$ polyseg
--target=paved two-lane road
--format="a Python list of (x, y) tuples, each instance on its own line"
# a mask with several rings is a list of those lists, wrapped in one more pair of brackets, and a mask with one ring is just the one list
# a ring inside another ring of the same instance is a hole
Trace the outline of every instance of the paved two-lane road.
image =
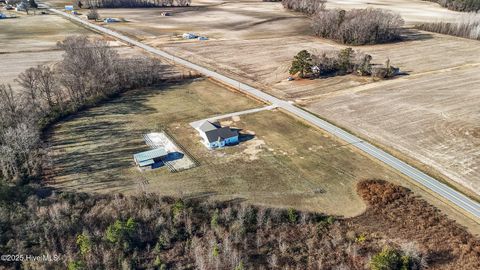
[(387, 165), (397, 170), (422, 186), (426, 189), (434, 193), (439, 197), (462, 209), (478, 222), (480, 221), (480, 204), (476, 202), (457, 191), (400, 160), (380, 149), (368, 143), (340, 128), (328, 122), (323, 120), (312, 114), (299, 108), (288, 102), (277, 98), (250, 86), (203, 67), (139, 42), (119, 33), (103, 27), (96, 25), (72, 15), (51, 8), (50, 11), (80, 23), (95, 30), (112, 36), (127, 43), (141, 48), (151, 53), (168, 59), (238, 89), (285, 110), (343, 140), (367, 154), (381, 161)]

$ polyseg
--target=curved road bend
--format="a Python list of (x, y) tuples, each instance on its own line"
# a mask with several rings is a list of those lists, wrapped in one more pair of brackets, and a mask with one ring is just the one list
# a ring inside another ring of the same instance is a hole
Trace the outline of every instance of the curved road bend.
[(277, 98), (250, 86), (203, 67), (139, 42), (119, 33), (103, 27), (96, 25), (77, 17), (55, 9), (49, 9), (50, 11), (82, 24), (90, 28), (117, 38), (125, 42), (141, 48), (153, 54), (166, 58), (205, 75), (246, 92), (276, 106), (281, 108), (343, 140), (367, 154), (374, 157), (405, 175), (422, 186), (462, 209), (475, 218), (478, 223), (480, 219), (480, 204), (476, 202), (457, 191), (400, 160), (380, 149), (368, 143), (340, 128), (328, 122), (323, 120), (312, 114), (301, 109), (286, 101)]

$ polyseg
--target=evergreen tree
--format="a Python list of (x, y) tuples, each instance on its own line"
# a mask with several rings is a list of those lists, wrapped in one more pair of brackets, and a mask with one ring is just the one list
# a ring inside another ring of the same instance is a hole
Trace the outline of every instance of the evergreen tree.
[(290, 75), (294, 75), (298, 73), (300, 78), (304, 78), (306, 74), (310, 73), (312, 68), (312, 61), (311, 54), (306, 50), (302, 50), (295, 56), (293, 62), (292, 60), (292, 65), (289, 71)]

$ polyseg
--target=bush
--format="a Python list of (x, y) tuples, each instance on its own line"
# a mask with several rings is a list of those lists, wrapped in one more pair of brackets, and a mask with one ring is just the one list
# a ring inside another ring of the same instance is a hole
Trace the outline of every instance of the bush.
[(398, 251), (388, 247), (385, 247), (382, 251), (372, 257), (370, 264), (370, 268), (373, 270), (398, 270), (402, 269), (402, 258)]
[(369, 9), (356, 9), (348, 11), (342, 10), (327, 10), (316, 13), (313, 18), (312, 25), (313, 30), (316, 35), (325, 38), (332, 39), (344, 44), (360, 45), (384, 43), (401, 40), (400, 30), (404, 23), (403, 19), (397, 14), (384, 10), (367, 8)]
[(282, 4), (284, 8), (304, 13), (308, 15), (311, 15), (321, 11), (325, 9), (325, 6), (326, 0), (282, 0)]
[(94, 8), (90, 10), (87, 15), (87, 19), (90, 20), (96, 20), (100, 19), (100, 16), (97, 10), (97, 9)]

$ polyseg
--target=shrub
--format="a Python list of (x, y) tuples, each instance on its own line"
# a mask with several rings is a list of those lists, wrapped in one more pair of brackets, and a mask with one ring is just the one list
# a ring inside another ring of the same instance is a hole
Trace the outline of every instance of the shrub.
[(400, 254), (397, 250), (387, 247), (385, 247), (382, 251), (372, 257), (370, 264), (371, 269), (374, 270), (398, 270), (402, 269), (403, 263), (403, 262), (402, 258)]
[(297, 222), (298, 216), (296, 210), (293, 208), (289, 208), (287, 211), (288, 219), (290, 223), (295, 223)]
[(325, 9), (325, 6), (326, 0), (282, 0), (282, 4), (284, 8), (304, 13), (308, 15), (311, 15), (321, 11)]
[(396, 41), (401, 39), (400, 30), (404, 23), (403, 19), (397, 14), (381, 9), (369, 9), (356, 9), (348, 11), (342, 10), (327, 10), (316, 13), (313, 17), (312, 26), (314, 33), (318, 36), (325, 38), (332, 39), (341, 43), (346, 44), (358, 45), (384, 43), (389, 42)]
[(125, 222), (124, 222), (120, 220), (115, 221), (112, 225), (108, 226), (107, 230), (106, 231), (106, 239), (112, 243), (121, 244), (129, 244), (134, 233), (136, 228), (136, 222), (131, 218), (130, 218)]
[(212, 228), (216, 228), (218, 227), (219, 215), (219, 211), (220, 210), (216, 209), (213, 214), (211, 218), (211, 222), (210, 223)]
[(85, 233), (83, 233), (79, 235), (78, 234), (76, 242), (80, 250), (81, 255), (85, 256), (87, 254), (91, 251), (91, 242), (89, 236)]
[(90, 10), (87, 15), (87, 19), (90, 20), (96, 20), (100, 19), (100, 16), (97, 10), (97, 9), (94, 8)]
[(172, 209), (172, 214), (174, 218), (176, 218), (180, 216), (183, 212), (185, 208), (185, 205), (183, 201), (184, 200), (178, 199), (175, 203)]

